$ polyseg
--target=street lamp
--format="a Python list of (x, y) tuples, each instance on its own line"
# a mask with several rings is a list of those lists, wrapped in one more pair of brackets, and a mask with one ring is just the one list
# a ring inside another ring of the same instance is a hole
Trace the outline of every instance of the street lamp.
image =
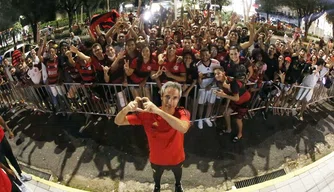
[(22, 21), (20, 21), (25, 19), (26, 18), (22, 15), (20, 15), (19, 18), (19, 22), (22, 26)]

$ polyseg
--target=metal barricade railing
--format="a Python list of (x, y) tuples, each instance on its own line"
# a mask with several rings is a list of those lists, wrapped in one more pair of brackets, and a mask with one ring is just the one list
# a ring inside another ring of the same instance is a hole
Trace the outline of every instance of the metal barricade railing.
[[(59, 85), (40, 85), (26, 86), (10, 83), (5, 83), (0, 86), (0, 104), (11, 107), (18, 103), (24, 103), (27, 107), (44, 112), (71, 113), (78, 113), (90, 115), (102, 115), (110, 117), (116, 115), (129, 101), (133, 100), (136, 96), (144, 97), (149, 97), (155, 104), (160, 105), (160, 100), (159, 89), (155, 83), (148, 83), (143, 87), (133, 84), (125, 86), (121, 84), (89, 84), (67, 83)], [(309, 96), (309, 92), (313, 92), (312, 98), (310, 99), (309, 104), (313, 104), (324, 99), (332, 98), (334, 95), (334, 85), (328, 89), (324, 87), (322, 83), (318, 83), (313, 89), (302, 86), (292, 86), (280, 85), (280, 91), (269, 97), (265, 97), (265, 94), (273, 94), (270, 92), (264, 92), (264, 88), (252, 89), (252, 85), (248, 85), (251, 89), (252, 97), (248, 107), (248, 117), (252, 118), (258, 110), (264, 110), (272, 109), (275, 115), (289, 115), (294, 110), (299, 108), (299, 102)], [(215, 88), (208, 90), (200, 89), (196, 85), (187, 97), (183, 97), (180, 104), (190, 111), (192, 115), (192, 121), (205, 118), (209, 118), (212, 120), (218, 118), (223, 117), (229, 106), (229, 100), (219, 98), (214, 94)]]

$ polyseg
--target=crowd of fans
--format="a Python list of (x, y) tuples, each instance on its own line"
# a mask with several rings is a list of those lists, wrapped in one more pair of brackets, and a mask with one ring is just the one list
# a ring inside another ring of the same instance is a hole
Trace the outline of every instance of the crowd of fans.
[[(116, 84), (128, 88), (132, 96), (149, 97), (156, 95), (164, 82), (175, 81), (183, 84), (183, 97), (194, 98), (194, 89), (198, 87), (198, 115), (198, 128), (202, 129), (205, 122), (209, 127), (213, 126), (211, 119), (213, 104), (217, 102), (217, 98), (226, 98), (230, 101), (225, 116), (227, 127), (222, 133), (231, 133), (230, 115), (233, 111), (238, 113), (237, 117), (238, 134), (232, 141), (237, 142), (242, 136), (242, 120), (249, 108), (254, 107), (254, 103), (250, 103), (252, 93), (261, 90), (259, 94), (262, 100), (270, 101), (267, 97), (268, 93), (277, 98), (281, 95), (276, 92), (272, 94), (274, 89), (289, 92), (293, 86), (300, 85), (311, 88), (300, 89), (296, 97), (302, 109), (298, 117), (302, 119), (302, 113), (312, 96), (312, 88), (321, 83), (327, 87), (331, 86), (333, 74), (334, 51), (332, 39), (326, 43), (318, 44), (312, 41), (304, 44), (297, 34), (293, 36), (291, 41), (273, 40), (273, 31), (269, 30), (267, 24), (256, 22), (255, 17), (243, 24), (237, 15), (233, 14), (229, 21), (223, 21), (221, 16), (211, 17), (211, 11), (201, 11), (188, 9), (186, 14), (178, 19), (173, 21), (173, 14), (168, 14), (158, 22), (151, 23), (146, 21), (139, 10), (136, 17), (122, 13), (113, 26), (106, 30), (101, 29), (98, 25), (94, 31), (89, 30), (90, 40), (83, 41), (72, 33), (69, 39), (58, 42), (42, 37), (38, 50), (30, 50), (30, 55), (22, 59), (23, 53), (13, 55), (12, 62), (7, 59), (3, 60), (1, 67), (1, 82), (17, 81), (27, 85), (55, 85), (65, 83), (79, 83), (92, 84), (99, 83)], [(90, 94), (106, 100), (111, 98), (96, 86)], [(77, 90), (73, 87), (62, 91), (70, 100), (76, 98)], [(48, 91), (53, 93), (52, 104), (57, 107), (55, 88), (51, 87)], [(153, 90), (148, 87), (147, 82), (153, 82), (157, 85)], [(120, 89), (112, 94), (119, 94), (124, 89)], [(282, 97), (280, 103), (287, 102)]]

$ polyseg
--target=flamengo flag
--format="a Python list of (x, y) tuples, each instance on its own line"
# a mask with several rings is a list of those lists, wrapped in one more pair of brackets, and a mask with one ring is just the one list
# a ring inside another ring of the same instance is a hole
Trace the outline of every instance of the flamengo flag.
[(102, 14), (95, 16), (91, 19), (90, 26), (90, 30), (95, 37), (96, 39), (96, 29), (95, 29), (98, 24), (103, 32), (105, 30), (107, 29), (110, 29), (116, 22), (118, 17), (120, 16), (118, 12), (114, 9), (110, 11), (110, 12)]

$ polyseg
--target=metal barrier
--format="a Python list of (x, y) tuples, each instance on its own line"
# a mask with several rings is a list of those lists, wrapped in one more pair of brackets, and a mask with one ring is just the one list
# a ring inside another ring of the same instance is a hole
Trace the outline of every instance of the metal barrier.
[[(59, 85), (38, 85), (28, 86), (10, 83), (5, 83), (0, 86), (0, 105), (10, 107), (19, 104), (24, 104), (26, 107), (43, 112), (69, 113), (79, 113), (89, 115), (103, 115), (109, 117), (113, 116), (137, 96), (145, 96), (150, 98), (155, 104), (160, 105), (160, 100), (159, 89), (155, 83), (148, 83), (143, 87), (133, 84), (125, 86), (121, 84), (89, 84), (67, 83)], [(310, 96), (311, 92), (313, 92), (312, 98), (310, 99), (309, 104), (313, 104), (322, 100), (334, 97), (334, 85), (329, 89), (325, 88), (321, 82), (312, 89), (308, 87), (299, 86), (277, 85), (271, 85), (276, 87), (271, 90), (263, 86), (254, 90), (252, 83), (247, 85), (252, 94), (248, 112), (248, 118), (252, 118), (257, 110), (265, 110), (272, 109), (275, 115), (290, 115), (294, 111), (300, 109), (300, 102)], [(229, 100), (224, 99), (217, 97), (214, 93), (215, 87), (209, 90), (199, 89), (195, 86), (190, 94), (186, 97), (181, 98), (181, 105), (192, 112), (192, 122), (204, 118), (209, 118), (213, 120), (217, 118), (223, 117), (228, 108)]]

